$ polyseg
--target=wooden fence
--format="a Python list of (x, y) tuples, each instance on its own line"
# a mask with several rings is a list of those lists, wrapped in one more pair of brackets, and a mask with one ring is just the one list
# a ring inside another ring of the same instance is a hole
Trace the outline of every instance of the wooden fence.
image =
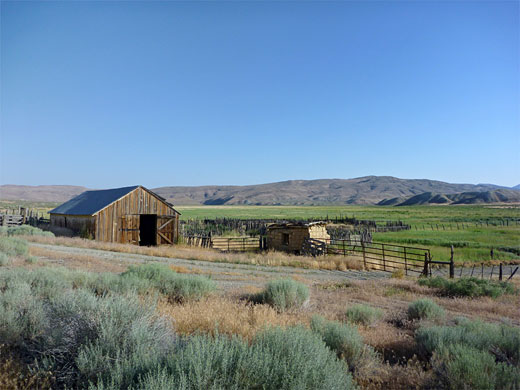
[(223, 237), (201, 236), (184, 236), (185, 243), (190, 246), (196, 246), (206, 248), (211, 248), (222, 251), (236, 252), (255, 251), (262, 250), (265, 246), (265, 240), (261, 237), (251, 237), (247, 236), (241, 237)]

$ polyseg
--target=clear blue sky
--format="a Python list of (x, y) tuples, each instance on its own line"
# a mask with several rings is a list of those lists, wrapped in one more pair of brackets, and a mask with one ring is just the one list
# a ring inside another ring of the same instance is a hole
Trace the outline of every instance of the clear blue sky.
[(380, 175), (471, 183), (492, 183), (510, 186), (520, 184), (520, 82), (519, 1), (404, 2), (236, 2), (13, 2), (1, 1), (1, 184), (72, 184), (98, 188), (140, 184), (151, 187), (167, 185), (252, 184), (292, 179), (340, 178)]

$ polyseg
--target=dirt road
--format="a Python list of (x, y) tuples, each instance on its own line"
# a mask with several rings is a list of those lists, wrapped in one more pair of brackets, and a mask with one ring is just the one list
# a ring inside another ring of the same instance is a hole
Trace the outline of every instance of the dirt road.
[(233, 289), (248, 286), (262, 286), (267, 280), (279, 278), (292, 277), (311, 284), (318, 284), (330, 282), (341, 283), (350, 280), (362, 280), (388, 278), (391, 274), (380, 271), (358, 271), (354, 270), (342, 271), (336, 271), (308, 269), (289, 267), (275, 267), (213, 262), (193, 260), (168, 258), (90, 249), (35, 243), (30, 243), (30, 247), (41, 248), (47, 250), (47, 255), (37, 255), (42, 262), (67, 266), (74, 262), (74, 267), (81, 268), (81, 262), (90, 260), (95, 261), (125, 267), (132, 264), (142, 264), (152, 262), (158, 262), (170, 265), (174, 268), (182, 269), (183, 272), (207, 275), (217, 282), (223, 289)]

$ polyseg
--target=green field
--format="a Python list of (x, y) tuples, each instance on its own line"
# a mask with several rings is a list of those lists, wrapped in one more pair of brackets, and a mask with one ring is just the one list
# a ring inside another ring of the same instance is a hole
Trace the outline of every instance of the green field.
[(180, 206), (176, 208), (182, 213), (182, 219), (227, 217), (247, 219), (252, 218), (293, 218), (298, 219), (348, 216), (363, 220), (374, 220), (382, 225), (389, 221), (401, 221), (412, 226), (411, 230), (398, 232), (374, 233), (374, 241), (426, 247), (431, 249), (434, 260), (449, 260), (451, 244), (455, 247), (455, 261), (460, 262), (491, 260), (490, 251), (494, 249), (494, 260), (520, 260), (520, 207), (503, 208), (488, 206), (420, 206), (406, 207), (344, 206)]

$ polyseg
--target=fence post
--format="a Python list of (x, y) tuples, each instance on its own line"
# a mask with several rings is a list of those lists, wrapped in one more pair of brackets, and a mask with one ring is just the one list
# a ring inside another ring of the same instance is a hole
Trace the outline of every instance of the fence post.
[(346, 256), (345, 241), (346, 240), (342, 240), (343, 251), (343, 255), (344, 257)]
[(454, 277), (454, 248), (452, 244), (451, 246), (451, 254), (449, 268), (449, 276), (452, 280)]
[(361, 242), (363, 257), (364, 266), (365, 270), (367, 270), (366, 263), (366, 259), (365, 246), (364, 242)]
[(499, 281), (502, 281), (503, 276), (502, 263), (500, 263), (499, 266)]
[(426, 278), (428, 275), (428, 254), (426, 251), (425, 254), (423, 274)]
[(384, 244), (380, 244), (382, 245), (382, 249), (383, 263), (383, 268), (385, 272), (386, 270), (386, 264), (385, 255)]
[(404, 253), (405, 269), (405, 275), (409, 275), (407, 273), (407, 258), (406, 247), (404, 247)]

